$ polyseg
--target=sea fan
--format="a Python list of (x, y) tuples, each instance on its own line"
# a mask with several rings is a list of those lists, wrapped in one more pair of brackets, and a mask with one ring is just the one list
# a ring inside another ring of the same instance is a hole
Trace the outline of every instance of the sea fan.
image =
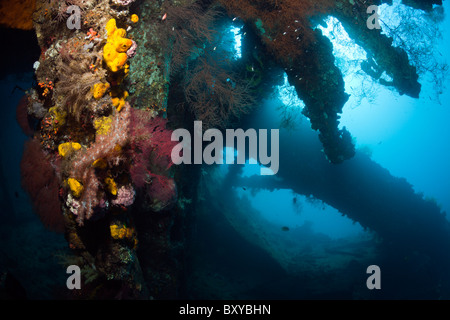
[(22, 180), (22, 186), (30, 195), (33, 205), (35, 211), (39, 216), (44, 225), (53, 231), (64, 232), (64, 219), (61, 208), (61, 202), (59, 198), (59, 182), (55, 171), (49, 158), (42, 150), (38, 140), (33, 139), (26, 142), (22, 159), (20, 164)]

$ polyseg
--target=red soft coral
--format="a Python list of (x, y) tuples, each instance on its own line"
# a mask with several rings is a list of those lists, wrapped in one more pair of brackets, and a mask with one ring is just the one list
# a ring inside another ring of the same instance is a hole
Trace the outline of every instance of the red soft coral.
[(130, 106), (127, 102), (121, 111), (115, 113), (113, 119), (110, 130), (105, 134), (96, 134), (95, 143), (87, 149), (77, 154), (72, 162), (69, 174), (71, 178), (74, 178), (81, 182), (84, 187), (83, 194), (80, 201), (82, 205), (78, 211), (78, 215), (77, 222), (82, 226), (85, 219), (90, 219), (94, 212), (95, 207), (99, 205), (100, 201), (98, 194), (100, 183), (91, 164), (98, 159), (103, 159), (107, 161), (116, 161), (120, 155), (120, 148), (116, 146), (123, 147), (127, 144), (129, 138), (128, 129), (130, 119)]
[(137, 187), (142, 187), (147, 179), (146, 176), (148, 172), (159, 174), (164, 174), (172, 165), (171, 154), (173, 147), (177, 144), (171, 138), (172, 131), (166, 128), (167, 120), (160, 117), (151, 118), (149, 112), (142, 110), (132, 109), (130, 123), (131, 151), (130, 155), (133, 161), (131, 170), (131, 174), (133, 181)]
[(130, 134), (131, 140), (130, 157), (132, 161), (130, 172), (133, 183), (138, 189), (145, 189), (144, 191), (149, 205), (153, 211), (160, 211), (168, 208), (176, 202), (177, 196), (176, 184), (173, 179), (167, 176), (169, 168), (172, 166), (171, 155), (172, 149), (177, 143), (171, 140), (172, 131), (166, 128), (167, 120), (160, 117), (152, 118), (149, 112), (142, 110), (132, 109), (130, 123)]
[(53, 231), (64, 232), (64, 220), (61, 208), (61, 203), (59, 197), (59, 182), (55, 171), (49, 157), (43, 151), (39, 143), (35, 138), (26, 142), (22, 159), (20, 164), (22, 180), (22, 186), (30, 195), (33, 205), (35, 211), (39, 216), (44, 225)]

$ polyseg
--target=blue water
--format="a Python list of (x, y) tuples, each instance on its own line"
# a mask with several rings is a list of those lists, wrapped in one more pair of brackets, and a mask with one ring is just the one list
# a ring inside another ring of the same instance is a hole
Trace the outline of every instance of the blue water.
[[(343, 34), (332, 34), (324, 32), (333, 43), (338, 64), (343, 72), (346, 85), (346, 92), (351, 94), (349, 101), (345, 104), (341, 118), (340, 127), (345, 127), (352, 133), (357, 149), (370, 154), (372, 160), (388, 170), (393, 176), (405, 178), (413, 187), (416, 192), (423, 194), (424, 198), (436, 201), (443, 211), (450, 213), (450, 127), (447, 122), (450, 117), (450, 109), (448, 104), (450, 93), (447, 89), (450, 84), (448, 77), (443, 85), (444, 90), (438, 94), (433, 82), (428, 81), (430, 74), (421, 75), (419, 80), (423, 86), (418, 100), (398, 93), (374, 82), (369, 76), (361, 77), (354, 76), (358, 69), (349, 67), (353, 60), (363, 61), (366, 57), (364, 50), (356, 45), (346, 34), (344, 30), (340, 29)], [(251, 197), (252, 204), (267, 220), (277, 225), (291, 227), (300, 226), (307, 221), (311, 222), (314, 231), (326, 234), (332, 238), (339, 238), (357, 235), (364, 231), (359, 224), (341, 216), (337, 210), (320, 201), (312, 204), (306, 201), (307, 197), (293, 194), (291, 190), (280, 190), (274, 192), (260, 191)], [(446, 32), (450, 27), (450, 20), (447, 15), (440, 27), (442, 38), (433, 47), (435, 54), (441, 61), (448, 62), (448, 54), (450, 47), (450, 35)], [(274, 105), (281, 102), (301, 111), (302, 103), (296, 95), (294, 89), (287, 82), (279, 87), (279, 100), (265, 102)], [(257, 166), (247, 165), (243, 175), (260, 174)], [(370, 86), (367, 97), (363, 98), (357, 93)], [(444, 2), (444, 12), (448, 12), (450, 6), (448, 2)], [(305, 117), (299, 117), (297, 122), (309, 122)], [(293, 205), (293, 197), (297, 197), (300, 205)]]

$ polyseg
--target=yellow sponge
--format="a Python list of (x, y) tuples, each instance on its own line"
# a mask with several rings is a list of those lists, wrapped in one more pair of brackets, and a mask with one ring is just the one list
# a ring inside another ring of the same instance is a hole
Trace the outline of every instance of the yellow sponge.
[(103, 97), (106, 92), (109, 88), (110, 87), (109, 83), (98, 83), (94, 85), (91, 90), (92, 93), (94, 98), (98, 100), (99, 99)]
[(105, 169), (107, 166), (107, 164), (105, 160), (101, 158), (96, 160), (92, 163), (92, 165), (94, 168)]
[(131, 39), (125, 38), (126, 34), (125, 30), (121, 28), (117, 28), (115, 19), (112, 19), (107, 22), (106, 28), (108, 35), (107, 42), (103, 49), (103, 56), (104, 60), (108, 67), (112, 72), (116, 72), (122, 69), (126, 63), (128, 58), (126, 52), (131, 47), (133, 43)]
[(112, 118), (110, 117), (100, 117), (102, 118), (95, 119), (93, 123), (95, 130), (96, 128), (96, 133), (99, 135), (105, 135), (110, 131), (112, 124)]
[(81, 145), (79, 143), (73, 142), (65, 142), (67, 143), (63, 143), (58, 146), (58, 152), (60, 156), (64, 158), (66, 156), (72, 152), (77, 150), (81, 149)]
[(125, 101), (129, 95), (130, 94), (126, 91), (121, 91), (123, 92), (111, 92), (110, 94), (112, 99), (112, 103), (119, 113), (124, 106), (126, 102)]
[(80, 197), (83, 191), (83, 185), (77, 180), (73, 178), (69, 178), (67, 181), (68, 184), (70, 189), (72, 192), (73, 196), (78, 197)]
[(116, 182), (111, 178), (109, 177), (105, 179), (105, 183), (109, 192), (113, 195), (117, 195), (117, 190), (118, 190)]

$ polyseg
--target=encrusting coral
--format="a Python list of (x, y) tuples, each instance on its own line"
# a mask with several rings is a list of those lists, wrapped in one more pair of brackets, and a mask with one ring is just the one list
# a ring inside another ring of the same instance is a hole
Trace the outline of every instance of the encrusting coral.
[(73, 153), (73, 152), (81, 149), (81, 145), (79, 143), (73, 142), (65, 142), (67, 143), (63, 143), (58, 146), (58, 151), (59, 155), (63, 158)]
[(84, 186), (84, 190), (81, 199), (83, 206), (78, 215), (77, 220), (81, 225), (84, 219), (88, 219), (92, 216), (94, 209), (99, 203), (99, 199), (97, 193), (100, 183), (96, 177), (93, 165), (100, 159), (105, 162), (112, 161), (115, 157), (120, 156), (121, 150), (127, 143), (129, 138), (128, 133), (130, 106), (126, 103), (121, 112), (116, 111), (112, 119), (106, 120), (100, 120), (100, 124), (98, 128), (102, 132), (97, 132), (95, 142), (88, 148), (76, 154), (74, 159), (70, 162), (69, 176), (81, 182)]
[[(34, 17), (36, 33), (42, 53), (35, 66), (38, 85), (25, 96), (19, 108), (20, 120), (24, 127), (30, 116), (40, 123), (38, 132), (27, 131), (35, 136), (28, 145), (23, 161), (22, 172), (24, 184), (31, 195), (45, 224), (53, 228), (65, 229), (69, 247), (82, 257), (88, 267), (94, 266), (98, 273), (103, 273), (103, 279), (121, 281), (131, 294), (140, 296), (143, 284), (138, 282), (140, 270), (135, 251), (138, 241), (130, 208), (142, 206), (142, 201), (138, 202), (138, 196), (129, 171), (133, 157), (127, 157), (131, 151), (130, 142), (130, 119), (133, 108), (127, 100), (130, 96), (127, 79), (130, 72), (130, 59), (137, 54), (138, 42), (128, 38), (126, 29), (138, 25), (139, 17), (129, 12), (129, 7), (134, 1), (87, 0), (75, 1), (38, 0)], [(70, 13), (65, 11), (71, 5), (79, 6), (82, 17), (79, 28), (68, 29)], [(38, 173), (32, 170), (32, 162), (38, 160), (46, 178), (36, 179)], [(96, 243), (95, 233), (109, 235), (110, 239), (102, 239), (103, 243)], [(118, 227), (104, 233), (109, 225)], [(102, 261), (94, 261), (97, 254), (102, 256)], [(97, 248), (98, 252), (87, 251), (87, 248)], [(148, 111), (146, 119), (152, 119)], [(40, 156), (34, 160), (32, 155)], [(165, 171), (158, 174), (169, 174)]]
[(98, 100), (99, 99), (100, 99), (105, 95), (106, 91), (110, 88), (110, 84), (108, 83), (96, 83), (92, 88), (92, 93), (94, 98)]
[(74, 197), (79, 198), (81, 195), (83, 191), (83, 185), (77, 180), (73, 178), (68, 178), (67, 183)]
[[(259, 84), (272, 75), (273, 66), (283, 70), (305, 104), (303, 112), (310, 120), (312, 129), (318, 130), (325, 154), (332, 163), (339, 163), (352, 156), (355, 150), (349, 132), (338, 126), (339, 114), (348, 98), (341, 73), (335, 63), (330, 42), (313, 24), (313, 19), (320, 19), (329, 14), (338, 17), (354, 39), (372, 52), (374, 61), (394, 79), (392, 83), (400, 92), (416, 97), (420, 90), (415, 71), (402, 49), (392, 47), (388, 39), (378, 31), (366, 29), (367, 14), (361, 1), (263, 0), (174, 1), (94, 0), (36, 0), (36, 10), (32, 18), (41, 53), (34, 66), (36, 73), (36, 85), (19, 104), (17, 118), (31, 139), (26, 144), (21, 166), (23, 186), (30, 194), (35, 210), (47, 227), (64, 231), (70, 248), (81, 258), (80, 268), (97, 271), (99, 280), (90, 287), (82, 284), (88, 298), (104, 298), (100, 292), (114, 291), (109, 298), (174, 298), (179, 292), (178, 277), (182, 259), (174, 253), (183, 251), (186, 208), (178, 201), (179, 195), (195, 197), (198, 168), (172, 167), (171, 152), (175, 142), (171, 141), (172, 125), (184, 124), (194, 118), (208, 122), (210, 126), (224, 128), (252, 110), (256, 90), (261, 90)], [(229, 73), (232, 67), (219, 45), (212, 46), (218, 26), (210, 27), (217, 21), (228, 22), (235, 18), (244, 23), (242, 59), (248, 61), (238, 67), (245, 73)], [(73, 16), (65, 10), (72, 4), (80, 8), (79, 26), (71, 29), (68, 23)], [(407, 1), (431, 6), (439, 0)], [(29, 28), (30, 19), (26, 18), (19, 27)], [(148, 283), (150, 294), (143, 295)], [(181, 112), (172, 107), (179, 104)], [(13, 1), (3, 1), (12, 7)], [(379, 2), (370, 0), (365, 5)], [(15, 18), (22, 16), (14, 11)]]
[(125, 101), (129, 95), (130, 94), (126, 91), (124, 91), (112, 90), (110, 94), (112, 102), (112, 105), (119, 111), (122, 109), (125, 104)]
[(116, 196), (118, 190), (116, 182), (110, 177), (107, 177), (105, 180), (105, 182), (107, 189), (112, 195)]

